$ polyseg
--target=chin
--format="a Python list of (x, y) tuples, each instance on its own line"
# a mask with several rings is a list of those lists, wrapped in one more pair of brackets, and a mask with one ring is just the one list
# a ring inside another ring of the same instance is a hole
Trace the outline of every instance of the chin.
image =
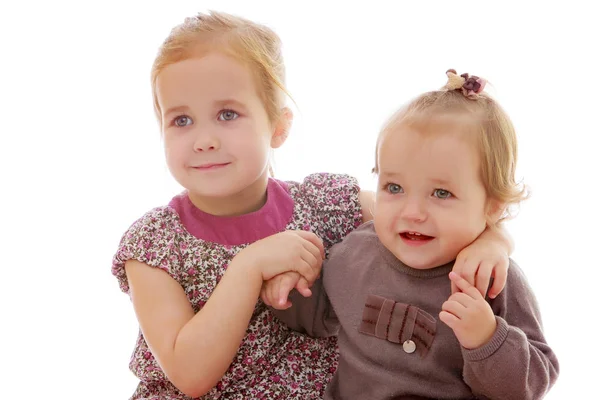
[(440, 264), (430, 262), (432, 261), (411, 260), (407, 260), (405, 261), (401, 259), (402, 262), (407, 266), (414, 269), (422, 270), (431, 269), (436, 267), (440, 265)]
[(194, 193), (198, 196), (208, 198), (217, 199), (219, 198), (226, 199), (233, 196), (239, 192), (236, 188), (228, 187), (213, 187), (209, 190), (206, 190), (206, 187), (199, 187), (201, 188), (195, 187), (197, 188), (191, 188), (190, 192)]

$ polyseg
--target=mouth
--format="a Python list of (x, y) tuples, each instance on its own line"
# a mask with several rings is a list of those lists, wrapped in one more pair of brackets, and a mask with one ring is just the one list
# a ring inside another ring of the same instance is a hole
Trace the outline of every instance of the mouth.
[(222, 168), (230, 164), (229, 162), (225, 163), (208, 163), (195, 166), (192, 167), (193, 169), (205, 171), (209, 170), (213, 170)]
[(400, 233), (399, 232), (399, 236), (406, 242), (410, 244), (424, 244), (429, 242), (434, 239), (434, 237), (417, 232), (413, 231), (405, 231)]

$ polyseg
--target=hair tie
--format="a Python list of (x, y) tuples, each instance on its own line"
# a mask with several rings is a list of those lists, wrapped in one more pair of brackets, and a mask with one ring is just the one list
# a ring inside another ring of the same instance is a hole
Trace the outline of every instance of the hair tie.
[(450, 69), (445, 72), (449, 80), (443, 88), (447, 90), (460, 90), (464, 96), (470, 99), (476, 99), (480, 93), (484, 90), (487, 82), (485, 79), (475, 76), (469, 76), (468, 72), (459, 76), (454, 69)]

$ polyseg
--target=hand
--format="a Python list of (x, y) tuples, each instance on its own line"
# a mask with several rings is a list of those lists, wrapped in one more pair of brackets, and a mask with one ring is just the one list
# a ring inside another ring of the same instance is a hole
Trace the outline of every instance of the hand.
[(296, 272), (286, 272), (275, 277), (265, 282), (261, 290), (261, 298), (265, 304), (279, 310), (285, 310), (292, 306), (292, 303), (288, 300), (288, 296), (291, 290), (295, 287), (305, 298), (313, 295), (309, 287), (308, 281)]
[[(493, 299), (502, 291), (506, 283), (509, 263), (509, 258), (508, 254), (503, 246), (494, 240), (479, 238), (469, 246), (462, 250), (458, 255), (453, 268), (453, 271), (477, 288), (484, 298), (492, 276), (494, 280), (488, 292), (489, 297)], [(453, 281), (451, 284), (452, 293), (459, 292)]]
[(458, 288), (459, 292), (452, 294), (447, 301), (443, 303), (442, 310), (439, 315), (441, 321), (451, 328), (462, 346), (467, 349), (474, 349), (480, 347), (488, 342), (494, 335), (496, 328), (496, 319), (490, 306), (482, 295), (474, 286), (454, 272), (450, 272), (449, 276), (451, 280)]
[(314, 233), (300, 230), (294, 231), (289, 230), (273, 235), (253, 243), (239, 252), (231, 262), (237, 264), (243, 263), (245, 267), (255, 268), (264, 282), (284, 272), (293, 271), (298, 272), (307, 282), (310, 286), (319, 275), (324, 255), (323, 242)]

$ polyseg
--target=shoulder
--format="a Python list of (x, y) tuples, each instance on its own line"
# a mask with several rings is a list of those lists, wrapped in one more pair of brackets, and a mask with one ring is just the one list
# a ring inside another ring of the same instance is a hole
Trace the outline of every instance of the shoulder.
[(345, 257), (352, 259), (360, 256), (365, 253), (377, 248), (379, 244), (379, 240), (375, 231), (373, 221), (364, 223), (351, 232), (339, 243), (333, 246), (330, 252), (330, 258)]
[(357, 179), (347, 174), (316, 173), (307, 176), (302, 182), (287, 182), (290, 192), (293, 197), (303, 199), (325, 211), (329, 210), (352, 207), (359, 203), (359, 196), (360, 188)]
[(509, 257), (509, 266), (507, 274), (507, 281), (506, 285), (513, 290), (526, 291), (530, 291), (529, 283), (527, 278), (522, 268), (518, 265), (516, 261)]
[(170, 206), (161, 206), (147, 212), (131, 224), (122, 236), (112, 262), (112, 274), (118, 279), (122, 291), (127, 292), (129, 290), (125, 273), (125, 262), (132, 259), (169, 272), (172, 261), (171, 252), (174, 247), (174, 239), (181, 230), (177, 213)]
[(152, 209), (133, 222), (124, 234), (122, 240), (128, 239), (141, 238), (151, 239), (155, 233), (164, 233), (170, 231), (175, 231), (175, 226), (178, 219), (178, 215), (172, 207), (168, 206), (160, 206)]
[(301, 182), (287, 182), (289, 193), (294, 201), (296, 215), (310, 225), (313, 231), (323, 239), (327, 250), (331, 245), (339, 242), (349, 233), (362, 223), (362, 213), (359, 195), (360, 189), (357, 179), (349, 175), (343, 174), (319, 173), (309, 175)]
[(489, 300), (495, 314), (504, 317), (508, 310), (515, 312), (520, 309), (523, 312), (530, 310), (536, 310), (539, 308), (537, 299), (522, 268), (512, 259), (509, 259), (509, 265), (505, 287), (495, 299)]

